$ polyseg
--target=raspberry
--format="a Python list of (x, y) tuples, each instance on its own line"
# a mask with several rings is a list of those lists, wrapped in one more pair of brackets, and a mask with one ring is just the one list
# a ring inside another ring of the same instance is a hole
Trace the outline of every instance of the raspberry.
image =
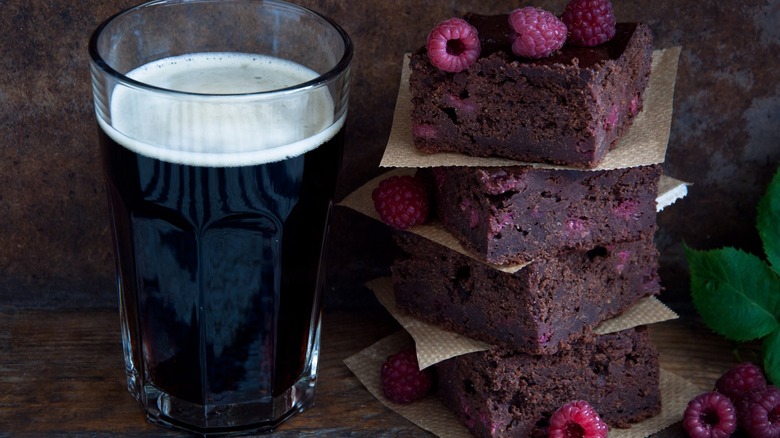
[(405, 229), (423, 223), (427, 220), (429, 209), (429, 202), (427, 188), (421, 180), (409, 175), (393, 176), (380, 182), (371, 194), (375, 208), (383, 222), (399, 229)]
[(747, 394), (737, 402), (737, 406), (739, 425), (751, 438), (775, 438), (780, 437), (780, 390), (772, 385), (759, 389)]
[(459, 72), (465, 70), (478, 59), (481, 51), (481, 46), (476, 28), (461, 18), (453, 18), (438, 24), (427, 37), (427, 49), (429, 58), (432, 64), (442, 70), (449, 72)]
[(382, 364), (380, 377), (383, 393), (390, 400), (397, 403), (408, 404), (413, 402), (425, 396), (430, 390), (432, 386), (433, 377), (430, 369), (420, 370), (418, 364), (415, 351), (414, 349), (406, 349), (392, 355)]
[(744, 362), (731, 369), (721, 376), (717, 381), (715, 387), (717, 391), (725, 395), (734, 401), (752, 391), (765, 388), (767, 384), (764, 374), (758, 366), (749, 362)]
[(615, 27), (616, 21), (611, 2), (607, 0), (571, 0), (567, 5), (562, 15), (561, 19), (567, 27), (569, 34), (567, 42), (574, 45), (590, 47), (601, 44), (613, 38), (616, 32)]
[(691, 438), (727, 438), (737, 429), (737, 416), (735, 406), (727, 396), (714, 391), (701, 394), (690, 401), (685, 409), (683, 417), (683, 426)]
[(585, 400), (578, 400), (567, 403), (554, 412), (550, 418), (549, 433), (549, 438), (606, 438), (608, 433), (608, 427), (599, 416), (597, 412)]
[(513, 34), (512, 51), (517, 56), (536, 59), (549, 56), (563, 46), (567, 37), (567, 26), (553, 14), (540, 8), (528, 6), (516, 9), (509, 14), (509, 23), (514, 32)]

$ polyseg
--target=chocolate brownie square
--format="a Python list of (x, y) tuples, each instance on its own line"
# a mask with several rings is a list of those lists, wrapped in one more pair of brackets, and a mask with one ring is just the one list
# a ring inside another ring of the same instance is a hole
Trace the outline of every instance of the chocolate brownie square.
[(393, 287), (397, 306), (419, 319), (448, 330), (507, 349), (534, 354), (550, 354), (569, 347), (569, 343), (586, 336), (601, 322), (621, 314), (645, 297), (659, 294), (661, 289), (658, 271), (658, 252), (651, 239), (611, 244), (579, 250), (571, 250), (538, 259), (516, 272), (505, 272), (409, 232), (399, 232), (395, 238), (402, 253), (392, 264)]
[(606, 154), (624, 135), (643, 106), (643, 98), (649, 79), (653, 46), (652, 32), (645, 23), (617, 23), (615, 38), (594, 48), (566, 45), (550, 57), (536, 60), (522, 59), (512, 54), (507, 15), (485, 16), (471, 14), (466, 17), (478, 30), (482, 47), (481, 57), (466, 70), (456, 73), (441, 71), (430, 63), (425, 46), (414, 52), (410, 60), (410, 92), (412, 96), (412, 129), (415, 147), (424, 152), (457, 152), (479, 157), (496, 156), (530, 162), (546, 162), (582, 168), (595, 168)]
[(641, 326), (636, 328), (583, 340), (570, 349), (548, 356), (536, 356), (496, 349), (456, 357), (437, 364), (438, 392), (444, 402), (473, 434), (479, 437), (547, 437), (546, 430), (551, 413), (569, 401), (586, 400), (611, 428), (624, 428), (660, 413), (661, 406), (660, 383), (660, 369), (658, 353), (650, 342), (647, 327)]
[(656, 199), (662, 170), (659, 164), (620, 169), (587, 171), (573, 170), (541, 169), (525, 166), (501, 167), (440, 167), (421, 171), (430, 180), (437, 215), (443, 226), (468, 248), (487, 261), (497, 264), (522, 263), (566, 249), (590, 249), (615, 242), (651, 239), (657, 227)]

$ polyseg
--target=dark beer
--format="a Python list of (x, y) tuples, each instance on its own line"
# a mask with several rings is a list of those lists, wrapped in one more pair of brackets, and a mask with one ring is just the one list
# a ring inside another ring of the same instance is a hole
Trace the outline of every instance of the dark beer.
[[(151, 103), (147, 97), (114, 96), (111, 126), (101, 119), (100, 142), (105, 166), (115, 234), (125, 348), (131, 391), (141, 397), (158, 398), (162, 393), (172, 409), (217, 406), (221, 409), (273, 409), (271, 400), (314, 373), (318, 343), (311, 340), (319, 335), (320, 261), (340, 159), (343, 121), (332, 121), (332, 109), (316, 105), (331, 105), (326, 88), (312, 110), (312, 96), (298, 108), (283, 108), (273, 111), (271, 124), (263, 114), (231, 108), (224, 114), (219, 102), (202, 111), (197, 104), (180, 105), (175, 95)], [(190, 56), (144, 66), (134, 77), (145, 83), (188, 92), (235, 94), (280, 88), (279, 83), (264, 84), (264, 76), (278, 77), (288, 70), (272, 59), (224, 54), (231, 59), (220, 68), (213, 55)], [(232, 425), (203, 423), (197, 427), (228, 427)], [(290, 86), (302, 82), (301, 77), (291, 77)], [(178, 117), (190, 118), (188, 123), (171, 122)], [(267, 412), (258, 412), (257, 418), (274, 417)], [(236, 68), (235, 62), (247, 63), (246, 69)], [(169, 67), (186, 62), (183, 68)], [(150, 141), (157, 135), (160, 144)]]

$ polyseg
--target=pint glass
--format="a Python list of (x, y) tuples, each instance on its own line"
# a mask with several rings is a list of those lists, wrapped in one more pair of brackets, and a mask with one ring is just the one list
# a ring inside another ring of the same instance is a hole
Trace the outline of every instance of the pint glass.
[(91, 79), (115, 246), (120, 317), (129, 392), (143, 405), (150, 421), (203, 434), (271, 430), (292, 415), (312, 405), (317, 374), (320, 329), (321, 261), (340, 161), (353, 46), (344, 31), (332, 21), (308, 9), (275, 0), (159, 0), (121, 12), (101, 24), (90, 40)]

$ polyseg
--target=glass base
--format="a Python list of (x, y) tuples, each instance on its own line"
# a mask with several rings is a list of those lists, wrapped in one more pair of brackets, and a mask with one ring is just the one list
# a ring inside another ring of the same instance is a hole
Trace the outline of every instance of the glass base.
[(151, 423), (162, 426), (186, 431), (204, 436), (224, 436), (271, 432), (291, 417), (313, 406), (316, 381), (316, 372), (299, 380), (295, 385), (279, 396), (258, 401), (238, 404), (200, 405), (180, 399), (165, 393), (152, 385), (145, 386), (139, 398), (133, 389), (135, 379), (127, 379), (130, 391), (145, 407), (147, 419)]
[[(296, 414), (314, 406), (315, 389), (318, 372), (320, 333), (319, 317), (316, 317), (311, 342), (303, 375), (294, 385), (279, 395), (240, 403), (216, 403), (204, 405), (189, 401), (170, 395), (151, 383), (145, 383), (131, 362), (126, 369), (128, 389), (130, 393), (142, 406), (150, 423), (170, 428), (186, 431), (206, 437), (219, 436), (231, 436), (248, 434), (269, 433)], [(225, 398), (230, 398), (230, 393), (224, 393)]]

